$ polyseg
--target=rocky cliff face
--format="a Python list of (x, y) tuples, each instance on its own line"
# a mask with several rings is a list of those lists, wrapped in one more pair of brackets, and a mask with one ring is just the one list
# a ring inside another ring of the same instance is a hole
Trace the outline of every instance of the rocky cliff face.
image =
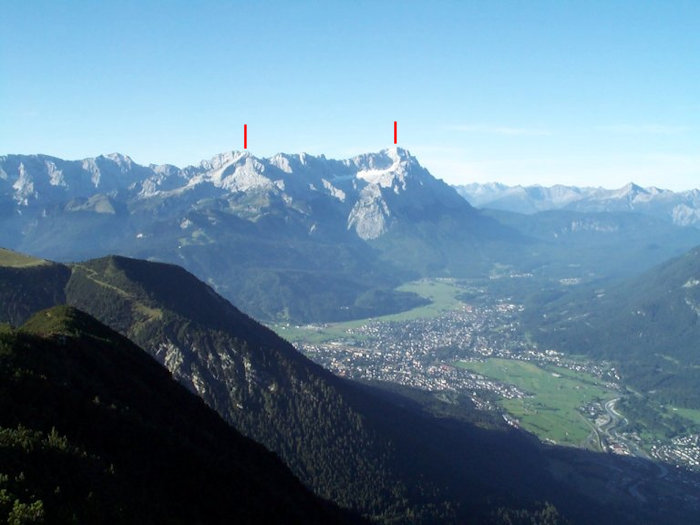
[(139, 166), (126, 156), (115, 154), (77, 161), (68, 161), (41, 155), (28, 156), (12, 155), (0, 157), (0, 198), (12, 203), (13, 215), (21, 215), (27, 221), (51, 214), (86, 212), (116, 214), (120, 204), (131, 215), (145, 209), (160, 217), (180, 213), (182, 221), (194, 206), (202, 207), (214, 199), (232, 214), (246, 220), (257, 220), (267, 215), (292, 215), (296, 221), (306, 219), (309, 232), (313, 222), (328, 221), (327, 210), (349, 230), (362, 239), (376, 239), (386, 232), (396, 214), (408, 199), (414, 208), (421, 202), (443, 199), (454, 192), (442, 182), (435, 179), (404, 149), (392, 148), (375, 154), (367, 154), (340, 161), (300, 154), (296, 155), (279, 154), (269, 158), (256, 158), (245, 152), (226, 152), (200, 164), (182, 169), (171, 166)]

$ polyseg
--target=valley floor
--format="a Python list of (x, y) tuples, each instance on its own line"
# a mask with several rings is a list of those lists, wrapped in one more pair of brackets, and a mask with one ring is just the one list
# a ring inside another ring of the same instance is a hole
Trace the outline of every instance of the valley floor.
[[(415, 292), (431, 301), (428, 305), (395, 315), (342, 323), (303, 326), (277, 325), (272, 327), (309, 357), (338, 375), (358, 380), (397, 384), (434, 393), (444, 401), (454, 400), (454, 395), (467, 396), (473, 408), (500, 416), (507, 424), (529, 431), (546, 443), (579, 447), (622, 455), (658, 460), (661, 475), (679, 467), (700, 470), (700, 412), (664, 406), (645, 401), (645, 408), (658, 414), (659, 426), (640, 425), (624, 412), (620, 401), (638, 397), (629, 389), (613, 364), (564, 354), (554, 349), (539, 349), (529, 341), (520, 321), (523, 306), (506, 297), (496, 297), (489, 292), (489, 281), (459, 281), (454, 279), (436, 278), (407, 283), (399, 289)], [(673, 415), (674, 426), (666, 425)]]

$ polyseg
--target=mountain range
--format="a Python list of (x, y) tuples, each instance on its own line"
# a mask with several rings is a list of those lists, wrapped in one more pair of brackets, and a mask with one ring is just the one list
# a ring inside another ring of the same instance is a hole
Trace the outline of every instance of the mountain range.
[(518, 234), (475, 210), (445, 183), (434, 178), (406, 150), (394, 148), (341, 161), (301, 154), (259, 159), (245, 152), (228, 152), (183, 170), (172, 166), (140, 166), (120, 153), (72, 162), (42, 155), (8, 155), (0, 158), (0, 245), (57, 260), (71, 260), (115, 253), (182, 264), (259, 319), (343, 319), (406, 309), (421, 301), (416, 296), (394, 292), (393, 288), (410, 277), (430, 271), (480, 272), (488, 261), (480, 245), (515, 238)]
[[(475, 209), (448, 185), (432, 176), (407, 150), (393, 148), (340, 161), (303, 154), (282, 154), (259, 159), (246, 152), (225, 152), (195, 166), (140, 166), (128, 157), (117, 153), (72, 162), (44, 155), (8, 155), (0, 157), (0, 245), (53, 260), (68, 261), (98, 257), (108, 253), (177, 264), (188, 269), (254, 318), (270, 322), (323, 322), (364, 318), (402, 311), (423, 304), (424, 298), (394, 289), (403, 282), (425, 276), (487, 278), (496, 273), (532, 273), (554, 279), (592, 280), (641, 272), (700, 243), (698, 229), (678, 227), (663, 219), (638, 220), (626, 211), (595, 215), (561, 209), (530, 215)], [(598, 254), (613, 246), (614, 256), (601, 259)]]
[(509, 186), (498, 183), (474, 183), (466, 185), (456, 186), (456, 190), (476, 208), (489, 208), (527, 214), (551, 210), (565, 210), (583, 212), (634, 212), (659, 218), (681, 226), (700, 226), (700, 190), (696, 189), (678, 192), (654, 187), (644, 188), (632, 183), (618, 189), (608, 189), (597, 187), (582, 187), (559, 185), (547, 187), (537, 185), (531, 186)]

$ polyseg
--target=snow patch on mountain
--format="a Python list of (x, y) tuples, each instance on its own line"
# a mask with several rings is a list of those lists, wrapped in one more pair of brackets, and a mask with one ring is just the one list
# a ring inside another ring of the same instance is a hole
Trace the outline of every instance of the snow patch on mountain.
[(685, 297), (684, 300), (687, 306), (694, 312), (696, 316), (700, 317), (700, 305), (699, 305), (689, 297)]
[(286, 173), (291, 174), (293, 171), (288, 158), (284, 155), (278, 154), (270, 159), (270, 163), (282, 171)]
[(229, 151), (216, 155), (207, 161), (205, 160), (201, 161), (199, 166), (202, 170), (215, 172), (224, 168), (229, 165), (237, 162), (241, 159), (249, 156), (249, 153), (237, 151)]
[(685, 203), (674, 206), (671, 212), (671, 216), (675, 224), (686, 226), (700, 224), (700, 208), (693, 208)]
[(606, 224), (600, 221), (594, 220), (576, 220), (571, 222), (570, 227), (570, 232), (592, 231), (602, 233), (611, 233), (619, 231), (619, 226), (614, 224)]
[(406, 150), (396, 147), (383, 150), (377, 155), (365, 155), (357, 157), (353, 160), (360, 169), (356, 174), (356, 177), (370, 183), (386, 188), (393, 188), (395, 193), (399, 193), (399, 190), (406, 190), (406, 179), (414, 160)]

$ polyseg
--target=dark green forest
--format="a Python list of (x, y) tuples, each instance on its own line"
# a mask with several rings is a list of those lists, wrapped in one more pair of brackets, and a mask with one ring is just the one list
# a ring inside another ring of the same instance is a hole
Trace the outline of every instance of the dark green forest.
[(322, 523), (358, 520), (310, 494), (276, 457), (259, 445), (235, 432), (196, 397), (174, 382), (167, 372), (135, 345), (82, 312), (69, 307), (56, 307), (38, 313), (17, 330), (4, 327), (0, 336), (0, 519), (13, 523), (228, 523), (232, 520), (251, 523), (270, 522)]
[(587, 355), (612, 361), (618, 365), (627, 383), (643, 392), (653, 391), (656, 401), (691, 408), (700, 408), (700, 389), (698, 369), (700, 362), (698, 351), (700, 347), (700, 300), (700, 248), (696, 248), (685, 254), (662, 264), (636, 278), (619, 283), (598, 282), (569, 293), (558, 291), (543, 291), (530, 297), (525, 316), (525, 325), (532, 327), (532, 336), (543, 347), (555, 347), (570, 353)]

